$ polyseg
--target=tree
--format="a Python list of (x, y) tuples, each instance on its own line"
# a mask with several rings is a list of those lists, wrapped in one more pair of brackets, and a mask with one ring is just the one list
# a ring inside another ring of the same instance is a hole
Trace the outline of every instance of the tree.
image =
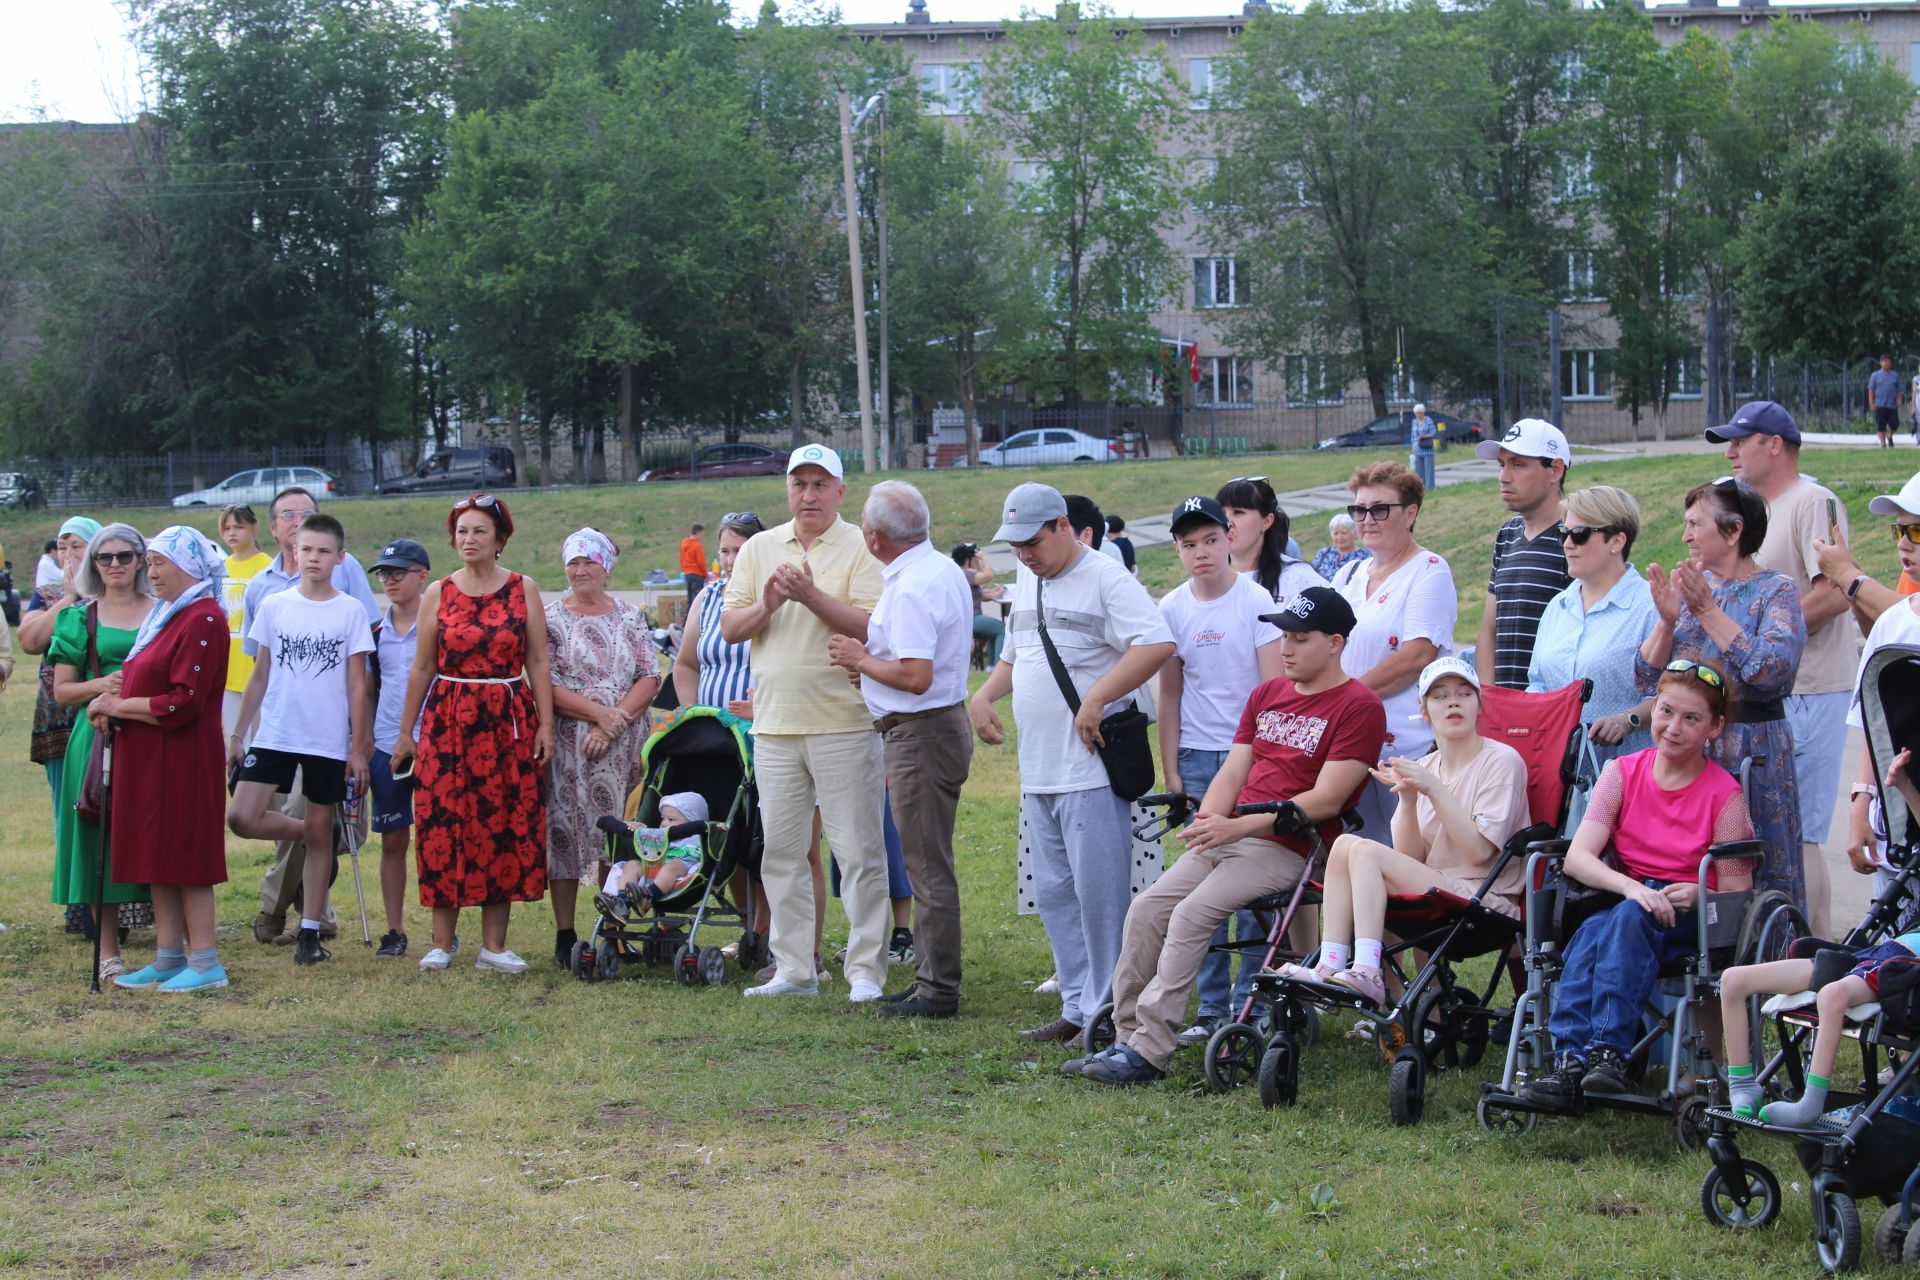
[(1029, 12), (1010, 27), (980, 75), (979, 92), (986, 126), (1012, 147), (1030, 177), (1022, 183), (1021, 200), (1034, 216), (1037, 239), (1053, 262), (1052, 327), (1058, 350), (1048, 365), (1033, 370), (1033, 384), (1075, 403), (1086, 393), (1107, 399), (1116, 375), (1131, 375), (1152, 361), (1160, 346), (1149, 319), (1178, 286), (1176, 266), (1162, 234), (1180, 210), (1180, 192), (1170, 161), (1159, 149), (1182, 112), (1168, 80), (1164, 58), (1104, 7), (1063, 5), (1056, 21)]

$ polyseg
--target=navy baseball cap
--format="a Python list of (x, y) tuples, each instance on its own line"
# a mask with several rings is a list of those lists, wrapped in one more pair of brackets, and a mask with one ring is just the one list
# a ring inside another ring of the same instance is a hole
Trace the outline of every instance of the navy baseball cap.
[(371, 567), (408, 569), (415, 568), (430, 569), (430, 562), (427, 550), (421, 543), (408, 539), (399, 539), (384, 546), (379, 557)]
[(1170, 533), (1177, 537), (1186, 529), (1198, 523), (1209, 522), (1230, 530), (1231, 524), (1221, 504), (1211, 497), (1196, 494), (1184, 500), (1170, 517)]
[(1350, 604), (1333, 588), (1315, 585), (1298, 592), (1279, 612), (1261, 615), (1262, 619), (1282, 630), (1297, 633), (1316, 632), (1347, 637), (1358, 623)]
[(1705, 430), (1705, 439), (1712, 443), (1721, 444), (1759, 434), (1773, 435), (1789, 443), (1797, 445), (1801, 443), (1801, 433), (1796, 421), (1790, 412), (1776, 402), (1762, 400), (1744, 404), (1734, 413), (1731, 422)]

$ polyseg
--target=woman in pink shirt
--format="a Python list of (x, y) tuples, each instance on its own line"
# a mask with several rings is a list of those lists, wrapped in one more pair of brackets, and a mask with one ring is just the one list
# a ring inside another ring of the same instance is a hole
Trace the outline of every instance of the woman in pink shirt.
[[(1737, 779), (1705, 754), (1726, 723), (1727, 689), (1724, 674), (1712, 665), (1679, 658), (1666, 666), (1657, 684), (1652, 719), (1654, 747), (1607, 763), (1565, 859), (1564, 873), (1586, 886), (1619, 894), (1622, 901), (1590, 917), (1578, 927), (1568, 945), (1549, 1023), (1554, 1048), (1553, 1070), (1526, 1085), (1527, 1098), (1546, 1104), (1570, 1105), (1582, 1093), (1628, 1092), (1627, 1054), (1638, 1037), (1642, 1012), (1662, 966), (1694, 950), (1697, 942), (1698, 865), (1710, 844), (1750, 838), (1753, 830)], [(1739, 888), (1753, 871), (1747, 863), (1729, 863), (1713, 889)], [(1617, 856), (1618, 871), (1602, 858), (1609, 845)]]

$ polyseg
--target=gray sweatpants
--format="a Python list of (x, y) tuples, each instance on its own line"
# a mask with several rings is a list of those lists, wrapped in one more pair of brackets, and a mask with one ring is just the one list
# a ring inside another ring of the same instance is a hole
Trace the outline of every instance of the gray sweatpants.
[(1062, 1017), (1080, 1026), (1109, 997), (1131, 898), (1131, 847), (1130, 806), (1106, 787), (1056, 794), (1022, 793), (1022, 815), (1026, 822), (1035, 894), (1051, 946), (1062, 997)]

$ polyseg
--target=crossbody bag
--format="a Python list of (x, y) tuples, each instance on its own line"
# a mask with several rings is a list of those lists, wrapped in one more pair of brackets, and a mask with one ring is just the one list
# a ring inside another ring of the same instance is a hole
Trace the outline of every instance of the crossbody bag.
[[(1103, 744), (1097, 751), (1108, 775), (1111, 791), (1130, 803), (1153, 789), (1155, 777), (1150, 738), (1150, 718), (1130, 701), (1126, 708), (1103, 718), (1098, 728)], [(1056, 682), (1073, 715), (1077, 717), (1083, 703), (1046, 627), (1044, 616), (1043, 579), (1035, 575), (1036, 617), (1040, 639)]]

